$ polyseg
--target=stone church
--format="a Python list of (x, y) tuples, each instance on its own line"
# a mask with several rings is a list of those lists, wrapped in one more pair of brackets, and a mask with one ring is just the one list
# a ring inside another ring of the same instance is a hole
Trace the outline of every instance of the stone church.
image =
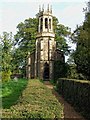
[(58, 49), (56, 47), (55, 34), (53, 28), (53, 21), (52, 8), (49, 8), (49, 4), (46, 11), (43, 6), (41, 11), (41, 8), (39, 8), (39, 13), (37, 14), (38, 20), (39, 21), (37, 34), (36, 39), (36, 48), (34, 52), (29, 54), (27, 58), (27, 62), (26, 73), (28, 79), (31, 78), (37, 78), (45, 80), (49, 80), (54, 78), (54, 61), (61, 59), (64, 61), (64, 56), (62, 52)]

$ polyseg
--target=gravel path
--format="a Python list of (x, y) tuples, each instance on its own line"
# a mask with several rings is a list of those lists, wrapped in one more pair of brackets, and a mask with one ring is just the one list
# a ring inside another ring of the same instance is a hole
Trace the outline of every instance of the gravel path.
[(85, 118), (83, 118), (80, 114), (76, 112), (74, 108), (61, 97), (53, 88), (53, 86), (49, 81), (45, 81), (44, 83), (48, 88), (52, 89), (52, 93), (55, 95), (58, 100), (59, 102), (60, 100), (60, 103), (64, 105), (64, 116), (65, 120), (69, 119), (67, 120), (71, 119), (69, 120), (76, 119), (81, 120), (85, 120)]

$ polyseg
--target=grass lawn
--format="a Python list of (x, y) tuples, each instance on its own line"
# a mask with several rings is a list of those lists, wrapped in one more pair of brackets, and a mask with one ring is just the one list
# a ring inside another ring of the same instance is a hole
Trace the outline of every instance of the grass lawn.
[(63, 118), (63, 107), (58, 101), (54, 95), (53, 95), (51, 90), (44, 85), (43, 83), (38, 80), (32, 79), (34, 80), (29, 80), (28, 83), (27, 87), (25, 89), (22, 94), (22, 95), (19, 99), (17, 104), (10, 107), (10, 109), (2, 109), (2, 118), (29, 118), (27, 119), (31, 118), (35, 119), (39, 118), (40, 120), (43, 119), (43, 120), (47, 118), (53, 119), (58, 118)]
[(22, 92), (25, 88), (28, 82), (26, 79), (18, 79), (18, 81), (16, 82), (12, 80), (8, 82), (2, 83), (2, 94), (0, 94), (0, 98), (2, 98), (2, 107), (5, 108), (9, 108), (13, 105), (17, 103), (20, 95), (21, 95)]

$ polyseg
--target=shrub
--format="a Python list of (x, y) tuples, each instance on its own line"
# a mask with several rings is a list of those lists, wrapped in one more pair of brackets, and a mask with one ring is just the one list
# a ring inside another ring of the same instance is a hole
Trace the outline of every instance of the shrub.
[(56, 83), (57, 81), (58, 78), (67, 77), (68, 68), (68, 64), (62, 61), (55, 61), (54, 64), (54, 79)]
[(2, 75), (1, 73), (2, 78), (2, 82), (5, 82), (10, 80), (11, 78), (10, 79), (11, 73), (11, 71), (9, 70), (7, 71), (2, 71)]
[(74, 64), (69, 64), (68, 67), (67, 78), (72, 79), (82, 79), (80, 80), (85, 79), (86, 79), (85, 76), (84, 76), (80, 73), (77, 72), (76, 65)]

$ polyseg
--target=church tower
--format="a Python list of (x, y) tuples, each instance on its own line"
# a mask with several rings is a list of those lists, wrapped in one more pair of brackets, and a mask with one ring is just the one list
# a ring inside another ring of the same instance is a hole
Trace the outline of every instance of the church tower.
[(42, 8), (42, 11), (40, 6), (39, 8), (39, 13), (37, 14), (38, 20), (38, 30), (36, 38), (36, 44), (35, 59), (35, 76), (41, 79), (43, 79), (48, 80), (53, 79), (53, 71), (54, 67), (53, 69), (54, 63), (54, 55), (56, 47), (55, 36), (55, 34), (53, 30), (53, 22), (52, 9), (48, 4), (47, 10), (44, 9), (44, 5)]

